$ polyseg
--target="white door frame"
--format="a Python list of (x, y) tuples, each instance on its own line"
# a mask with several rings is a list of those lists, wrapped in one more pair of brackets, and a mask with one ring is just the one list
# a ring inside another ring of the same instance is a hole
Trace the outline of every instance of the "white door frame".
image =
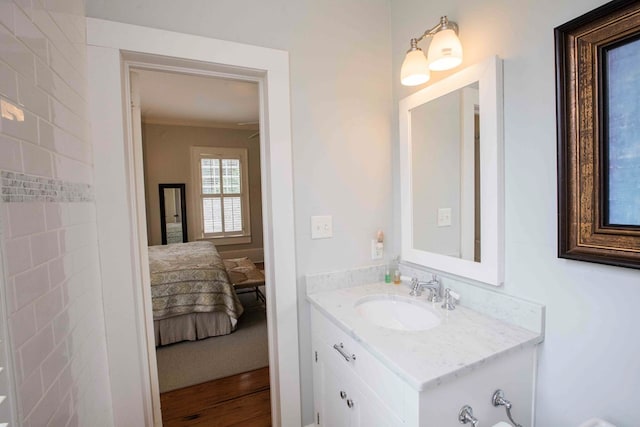
[(94, 152), (95, 188), (109, 368), (115, 425), (161, 425), (160, 407), (151, 311), (151, 299), (148, 278), (144, 193), (142, 174), (141, 148), (132, 143), (128, 61), (210, 75), (223, 75), (259, 82), (261, 105), (260, 120), (264, 245), (267, 304), (272, 421), (275, 426), (301, 426), (301, 410), (295, 258), (288, 54), (283, 51), (95, 19), (87, 17), (87, 40), (89, 88), (89, 115)]

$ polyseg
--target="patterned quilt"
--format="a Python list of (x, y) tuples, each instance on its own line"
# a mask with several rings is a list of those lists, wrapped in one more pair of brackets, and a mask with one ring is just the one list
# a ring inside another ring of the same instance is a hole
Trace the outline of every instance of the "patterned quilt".
[(224, 312), (233, 319), (237, 320), (243, 312), (242, 306), (229, 280), (222, 260), (213, 243), (205, 241), (182, 243), (149, 247), (149, 258), (153, 312), (154, 321), (188, 313), (211, 312)]

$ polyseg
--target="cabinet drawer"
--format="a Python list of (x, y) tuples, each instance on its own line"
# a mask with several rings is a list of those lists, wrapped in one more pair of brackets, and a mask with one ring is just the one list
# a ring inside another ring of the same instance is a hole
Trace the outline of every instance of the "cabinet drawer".
[[(378, 397), (381, 402), (401, 419), (406, 419), (405, 388), (408, 387), (396, 374), (391, 371), (372, 355), (365, 348), (312, 306), (311, 314), (312, 332), (315, 341), (324, 346), (324, 352), (330, 364), (340, 373), (353, 372), (370, 390)], [(333, 347), (342, 344), (341, 351), (351, 360), (349, 360)]]

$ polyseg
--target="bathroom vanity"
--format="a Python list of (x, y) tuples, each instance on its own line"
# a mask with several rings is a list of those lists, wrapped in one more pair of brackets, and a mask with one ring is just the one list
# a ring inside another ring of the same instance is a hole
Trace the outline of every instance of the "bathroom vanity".
[[(462, 306), (450, 311), (441, 308), (441, 303), (429, 303), (425, 297), (410, 297), (407, 285), (396, 286), (383, 283), (373, 283), (366, 285), (315, 293), (308, 296), (311, 308), (315, 417), (316, 425), (328, 427), (353, 426), (409, 426), (440, 427), (459, 426), (458, 414), (463, 405), (470, 405), (481, 426), (490, 426), (506, 418), (504, 407), (492, 407), (491, 398), (496, 389), (502, 389), (513, 404), (512, 413), (517, 422), (526, 427), (532, 425), (532, 414), (536, 357), (536, 345), (542, 341), (543, 334), (504, 322)], [(428, 322), (420, 324), (420, 317), (428, 317)], [(397, 320), (394, 316), (404, 316), (403, 312), (410, 317)], [(394, 304), (401, 309), (392, 313)]]
[[(326, 427), (363, 426), (452, 427), (461, 425), (461, 417), (470, 427), (472, 418), (485, 427), (507, 420), (506, 406), (494, 406), (494, 402), (508, 404), (494, 395), (510, 400), (512, 418), (524, 427), (532, 427), (537, 346), (542, 340), (544, 307), (489, 289), (504, 285), (504, 222), (502, 60), (493, 56), (413, 93), (399, 102), (399, 142), (401, 206), (401, 270), (414, 277), (436, 272), (447, 277), (447, 286), (462, 294), (462, 304), (452, 310), (442, 309), (442, 303), (430, 303), (425, 296), (410, 296), (408, 286), (376, 283), (382, 276), (377, 266), (307, 278), (308, 301), (311, 305), (311, 324), (314, 385), (315, 424)], [(459, 414), (468, 405), (474, 412), (465, 418)]]

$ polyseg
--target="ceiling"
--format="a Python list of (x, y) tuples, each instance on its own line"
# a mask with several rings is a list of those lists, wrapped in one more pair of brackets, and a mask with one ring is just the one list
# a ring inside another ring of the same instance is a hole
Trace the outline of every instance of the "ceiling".
[(198, 126), (230, 128), (258, 129), (259, 111), (258, 83), (212, 77), (207, 77), (158, 71), (134, 70), (140, 76), (138, 85), (140, 92), (142, 121), (148, 123), (159, 123)]

